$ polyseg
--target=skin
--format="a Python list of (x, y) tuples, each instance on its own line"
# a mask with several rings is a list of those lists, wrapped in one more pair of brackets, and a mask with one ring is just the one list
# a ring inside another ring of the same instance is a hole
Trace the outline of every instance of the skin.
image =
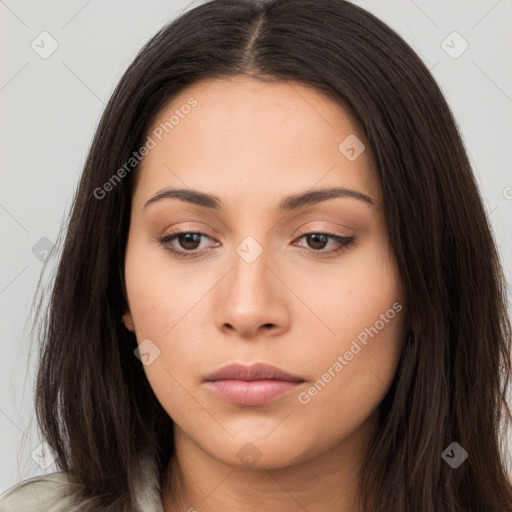
[[(199, 102), (144, 158), (133, 199), (125, 266), (128, 307), (124, 316), (126, 327), (135, 332), (139, 343), (148, 338), (161, 352), (144, 370), (156, 396), (175, 423), (174, 434), (177, 456), (172, 460), (161, 492), (165, 512), (184, 511), (359, 511), (357, 487), (362, 463), (377, 425), (378, 408), (395, 375), (406, 330), (405, 295), (386, 230), (380, 186), (372, 166), (368, 144), (360, 156), (351, 162), (337, 147), (351, 133), (365, 143), (363, 132), (347, 111), (318, 90), (294, 83), (265, 83), (245, 76), (197, 83), (180, 93), (162, 110), (149, 133), (193, 97)], [(264, 405), (246, 406), (230, 403), (210, 391), (203, 382), (206, 375), (228, 363), (267, 362), (306, 380), (296, 391)], [(398, 302), (402, 309), (352, 357), (307, 404), (299, 401), (350, 347), (353, 341)], [(344, 187), (371, 197), (373, 204), (351, 197), (337, 197), (293, 211), (279, 211), (279, 203), (287, 196), (330, 187)], [(144, 208), (145, 203), (166, 187), (193, 189), (217, 196), (224, 206), (216, 211), (172, 197), (156, 201)], [(206, 234), (196, 239), (177, 238), (166, 245), (203, 256), (178, 259), (159, 240), (177, 229)], [(246, 236), (254, 237), (263, 252), (250, 264), (235, 251)], [(304, 236), (315, 232), (354, 238), (341, 252), (328, 254), (338, 246), (335, 240)], [(254, 453), (252, 463), (237, 455), (241, 449)]]

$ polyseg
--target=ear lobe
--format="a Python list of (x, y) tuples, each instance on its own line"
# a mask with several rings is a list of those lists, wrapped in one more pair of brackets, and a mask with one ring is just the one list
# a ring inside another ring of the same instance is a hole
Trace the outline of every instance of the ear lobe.
[(132, 316), (128, 309), (123, 315), (122, 317), (122, 321), (127, 329), (133, 332), (134, 332), (134, 326)]

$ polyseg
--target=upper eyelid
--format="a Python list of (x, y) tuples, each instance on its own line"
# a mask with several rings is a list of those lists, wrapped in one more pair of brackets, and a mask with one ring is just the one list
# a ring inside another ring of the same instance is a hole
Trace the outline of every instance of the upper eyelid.
[[(336, 229), (317, 227), (310, 227), (304, 230), (303, 226), (311, 223), (311, 221), (304, 223), (298, 230), (300, 232), (294, 236), (301, 236), (305, 234), (318, 233), (328, 234), (334, 236), (339, 236), (347, 238), (353, 235), (353, 228), (349, 226), (338, 222), (333, 223), (338, 226), (338, 229), (342, 228), (348, 232), (344, 234), (334, 232)], [(176, 228), (177, 229), (166, 234), (171, 235), (185, 233), (199, 233), (212, 239), (217, 235), (211, 236), (200, 228), (197, 228), (192, 225), (187, 225), (186, 222), (184, 226)], [(317, 219), (317, 221), (323, 222), (328, 221), (333, 222), (332, 219), (324, 218)], [(228, 232), (232, 233), (231, 228)], [(193, 220), (191, 224), (195, 224)]]
[[(323, 234), (335, 237), (349, 238), (353, 235), (342, 235), (338, 233), (334, 233), (328, 229), (326, 230), (311, 228), (307, 230), (301, 230), (297, 235), (296, 233), (295, 238), (304, 236), (308, 234)], [(172, 231), (166, 234), (162, 235), (162, 238), (167, 237), (183, 234), (198, 234), (205, 237), (209, 238), (213, 240), (215, 238), (206, 233), (197, 229), (188, 229), (179, 229), (175, 231)]]

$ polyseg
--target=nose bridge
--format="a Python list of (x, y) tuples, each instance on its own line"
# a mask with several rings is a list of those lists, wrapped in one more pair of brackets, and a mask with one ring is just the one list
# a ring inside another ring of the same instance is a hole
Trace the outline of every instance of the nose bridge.
[(268, 240), (262, 240), (262, 236), (257, 237), (261, 240), (261, 244), (253, 235), (248, 235), (236, 246), (233, 258), (233, 288), (231, 292), (241, 293), (250, 296), (254, 295), (253, 299), (259, 296), (260, 298), (268, 292), (267, 288), (271, 283), (272, 274), (267, 267), (271, 259)]
[(235, 286), (239, 283), (252, 287), (254, 292), (267, 293), (275, 292), (279, 293), (279, 281), (272, 272), (278, 272), (281, 266), (279, 258), (282, 253), (278, 245), (282, 242), (275, 239), (278, 232), (275, 228), (275, 220), (267, 208), (258, 210), (258, 202), (256, 198), (261, 197), (264, 191), (259, 189), (253, 193), (253, 202), (244, 205), (236, 220), (238, 227), (234, 233), (235, 246), (231, 261), (233, 268), (231, 279), (236, 280)]
[(245, 206), (240, 212), (236, 220), (238, 225), (237, 230), (233, 233), (235, 244), (233, 247), (234, 251), (231, 262), (234, 267), (233, 272), (237, 279), (241, 279), (245, 281), (251, 281), (259, 276), (264, 279), (264, 273), (269, 271), (266, 267), (272, 259), (271, 249), (273, 245), (271, 238), (274, 232), (268, 230), (270, 220), (263, 211), (259, 213), (249, 205), (245, 204)]

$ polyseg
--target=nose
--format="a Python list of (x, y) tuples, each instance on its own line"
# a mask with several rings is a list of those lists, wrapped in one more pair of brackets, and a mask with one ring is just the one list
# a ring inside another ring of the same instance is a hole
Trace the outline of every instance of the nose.
[(289, 328), (290, 314), (288, 303), (290, 299), (290, 293), (284, 283), (287, 279), (281, 273), (277, 264), (268, 255), (268, 251), (264, 251), (253, 261), (247, 260), (235, 253), (232, 260), (233, 266), (217, 288), (215, 319), (218, 328), (226, 334), (236, 335), (240, 337), (251, 338), (262, 336), (275, 336), (283, 333)]

